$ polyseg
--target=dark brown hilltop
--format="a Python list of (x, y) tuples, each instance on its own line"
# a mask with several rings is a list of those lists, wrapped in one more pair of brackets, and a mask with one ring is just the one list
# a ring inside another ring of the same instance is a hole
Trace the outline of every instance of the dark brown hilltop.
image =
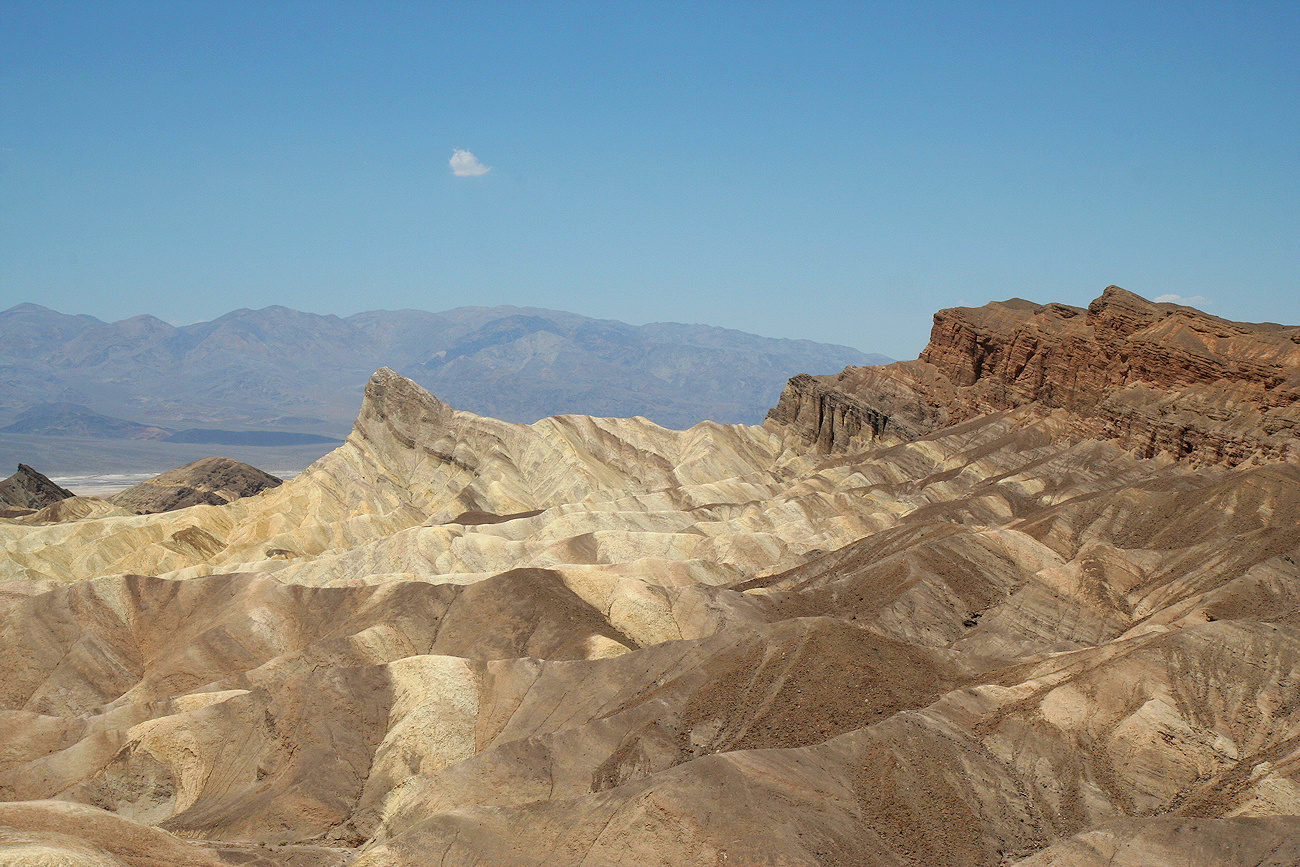
[(60, 487), (45, 476), (24, 464), (19, 464), (16, 473), (0, 482), (0, 511), (18, 514), (23, 514), (41, 509), (58, 501), (73, 496), (72, 492)]
[(109, 502), (126, 510), (141, 514), (164, 512), (200, 504), (221, 505), (242, 497), (249, 496), (282, 484), (282, 480), (248, 464), (223, 457), (214, 456), (198, 460), (139, 483), (107, 498)]

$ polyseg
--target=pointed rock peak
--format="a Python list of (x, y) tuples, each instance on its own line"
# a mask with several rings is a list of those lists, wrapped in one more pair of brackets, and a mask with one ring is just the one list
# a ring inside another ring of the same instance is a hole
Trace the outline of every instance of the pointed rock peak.
[(378, 369), (371, 376), (368, 382), (368, 388), (375, 383), (385, 383), (398, 380), (407, 380), (391, 368), (386, 366)]
[(1118, 306), (1141, 310), (1153, 311), (1157, 309), (1157, 304), (1145, 298), (1115, 285), (1110, 285), (1104, 289), (1102, 294), (1090, 304), (1090, 309)]
[(72, 492), (57, 485), (47, 477), (27, 465), (19, 463), (17, 473), (0, 482), (0, 505), (28, 509), (39, 509), (56, 502), (73, 496)]
[(53, 309), (29, 302), (23, 302), (8, 309), (2, 312), (7, 314), (16, 313), (44, 313), (48, 314), (57, 313)]
[(1111, 284), (1104, 289), (1101, 298), (1137, 299), (1139, 301), (1147, 303), (1144, 298), (1117, 285)]
[(393, 441), (405, 448), (412, 448), (416, 441), (440, 436), (452, 418), (454, 410), (422, 387), (385, 366), (376, 371), (366, 384), (364, 401), (352, 433), (377, 446)]
[(399, 374), (390, 367), (382, 367), (372, 374), (365, 387), (365, 397), (367, 402), (386, 404), (396, 400), (402, 402), (413, 400), (420, 401), (431, 401), (446, 408), (444, 403), (412, 380)]
[[(1197, 321), (1229, 324), (1224, 320), (1196, 308), (1169, 302), (1154, 302), (1116, 286), (1106, 287), (1102, 295), (1089, 305), (1087, 322), (1095, 328), (1099, 334), (1114, 337), (1126, 337), (1176, 315)], [(1246, 323), (1235, 323), (1254, 330), (1257, 326)]]

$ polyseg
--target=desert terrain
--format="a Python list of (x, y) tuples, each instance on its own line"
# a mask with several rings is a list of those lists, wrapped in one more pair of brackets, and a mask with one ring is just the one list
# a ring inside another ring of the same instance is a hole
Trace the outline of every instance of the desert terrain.
[(391, 367), (460, 409), (519, 423), (570, 412), (612, 416), (641, 416), (677, 429), (705, 420), (758, 424), (789, 377), (804, 370), (827, 371), (891, 360), (846, 347), (801, 340), (776, 339), (710, 326), (660, 323), (638, 326), (541, 308), (466, 307), (435, 313), (420, 310), (372, 311), (341, 318), (276, 307), (235, 310), (212, 321), (176, 326), (145, 314), (110, 323), (25, 302), (0, 312), (0, 467), (21, 463), (39, 468), (78, 493), (103, 494), (217, 453), (288, 479), (340, 444), (355, 418), (367, 379), (379, 367)]
[(26, 498), (0, 526), (0, 864), (50, 867), (546, 865), (750, 865), (1207, 867), (1300, 864), (1300, 326), (1232, 322), (1109, 287), (1087, 308), (1015, 300), (938, 312), (929, 344), (918, 360), (794, 376), (760, 426), (706, 422), (676, 432), (645, 419), (559, 415), (523, 425), (460, 411), (388, 367), (371, 376), (347, 441), (281, 485), (226, 463), (196, 506), (178, 500), (193, 479), (163, 479), (118, 502), (53, 493), (29, 473), (2, 490)]

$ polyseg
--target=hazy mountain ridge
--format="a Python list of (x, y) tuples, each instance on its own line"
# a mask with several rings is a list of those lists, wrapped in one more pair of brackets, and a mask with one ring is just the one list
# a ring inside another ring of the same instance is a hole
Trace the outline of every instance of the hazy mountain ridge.
[(37, 434), (50, 436), (94, 437), (120, 439), (155, 440), (165, 439), (174, 432), (168, 429), (134, 422), (97, 413), (82, 405), (65, 402), (33, 405), (18, 415), (14, 422), (0, 429), (0, 433)]
[(311, 433), (338, 433), (352, 416), (366, 378), (378, 367), (387, 366), (412, 376), (462, 406), (511, 420), (530, 422), (546, 415), (569, 412), (610, 416), (645, 415), (668, 426), (683, 427), (705, 419), (759, 422), (773, 392), (793, 373), (882, 360), (845, 347), (760, 337), (729, 330), (661, 323), (642, 327), (535, 308), (461, 308), (441, 313), (417, 311), (372, 311), (343, 318), (276, 307), (236, 310), (214, 320), (177, 327), (146, 314), (110, 324), (25, 303), (0, 314), (0, 361), (8, 384), (0, 408), (14, 414), (36, 403), (82, 403), (101, 413), (175, 428), (230, 423), (263, 428), (286, 416), (320, 418), (300, 426)]

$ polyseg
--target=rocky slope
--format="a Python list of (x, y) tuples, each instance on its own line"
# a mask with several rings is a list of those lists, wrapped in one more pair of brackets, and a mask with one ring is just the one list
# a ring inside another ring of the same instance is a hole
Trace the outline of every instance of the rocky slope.
[[(1294, 862), (1300, 797), (1300, 464), (1262, 432), (1248, 461), (1142, 448), (1102, 420), (1132, 379), (1072, 408), (1063, 397), (986, 397), (1009, 389), (946, 358), (941, 328), (924, 361), (795, 381), (766, 427), (704, 424), (680, 433), (640, 420), (563, 416), (521, 426), (457, 411), (391, 370), (376, 372), (347, 443), (286, 484), (222, 506), (202, 505), (154, 515), (71, 515), (60, 523), (1, 522), (0, 852), (10, 863), (340, 865), (740, 864), (745, 865), (1249, 865)], [(1014, 303), (999, 306), (1044, 329), (1064, 314)], [(1175, 402), (1189, 384), (1140, 382)], [(1283, 353), (1265, 382), (1292, 375)], [(1064, 352), (1042, 337), (1038, 356)], [(875, 381), (872, 391), (831, 386)]]
[(38, 510), (66, 498), (73, 496), (72, 492), (61, 487), (45, 476), (24, 464), (19, 464), (15, 474), (0, 481), (0, 510), (17, 511)]

